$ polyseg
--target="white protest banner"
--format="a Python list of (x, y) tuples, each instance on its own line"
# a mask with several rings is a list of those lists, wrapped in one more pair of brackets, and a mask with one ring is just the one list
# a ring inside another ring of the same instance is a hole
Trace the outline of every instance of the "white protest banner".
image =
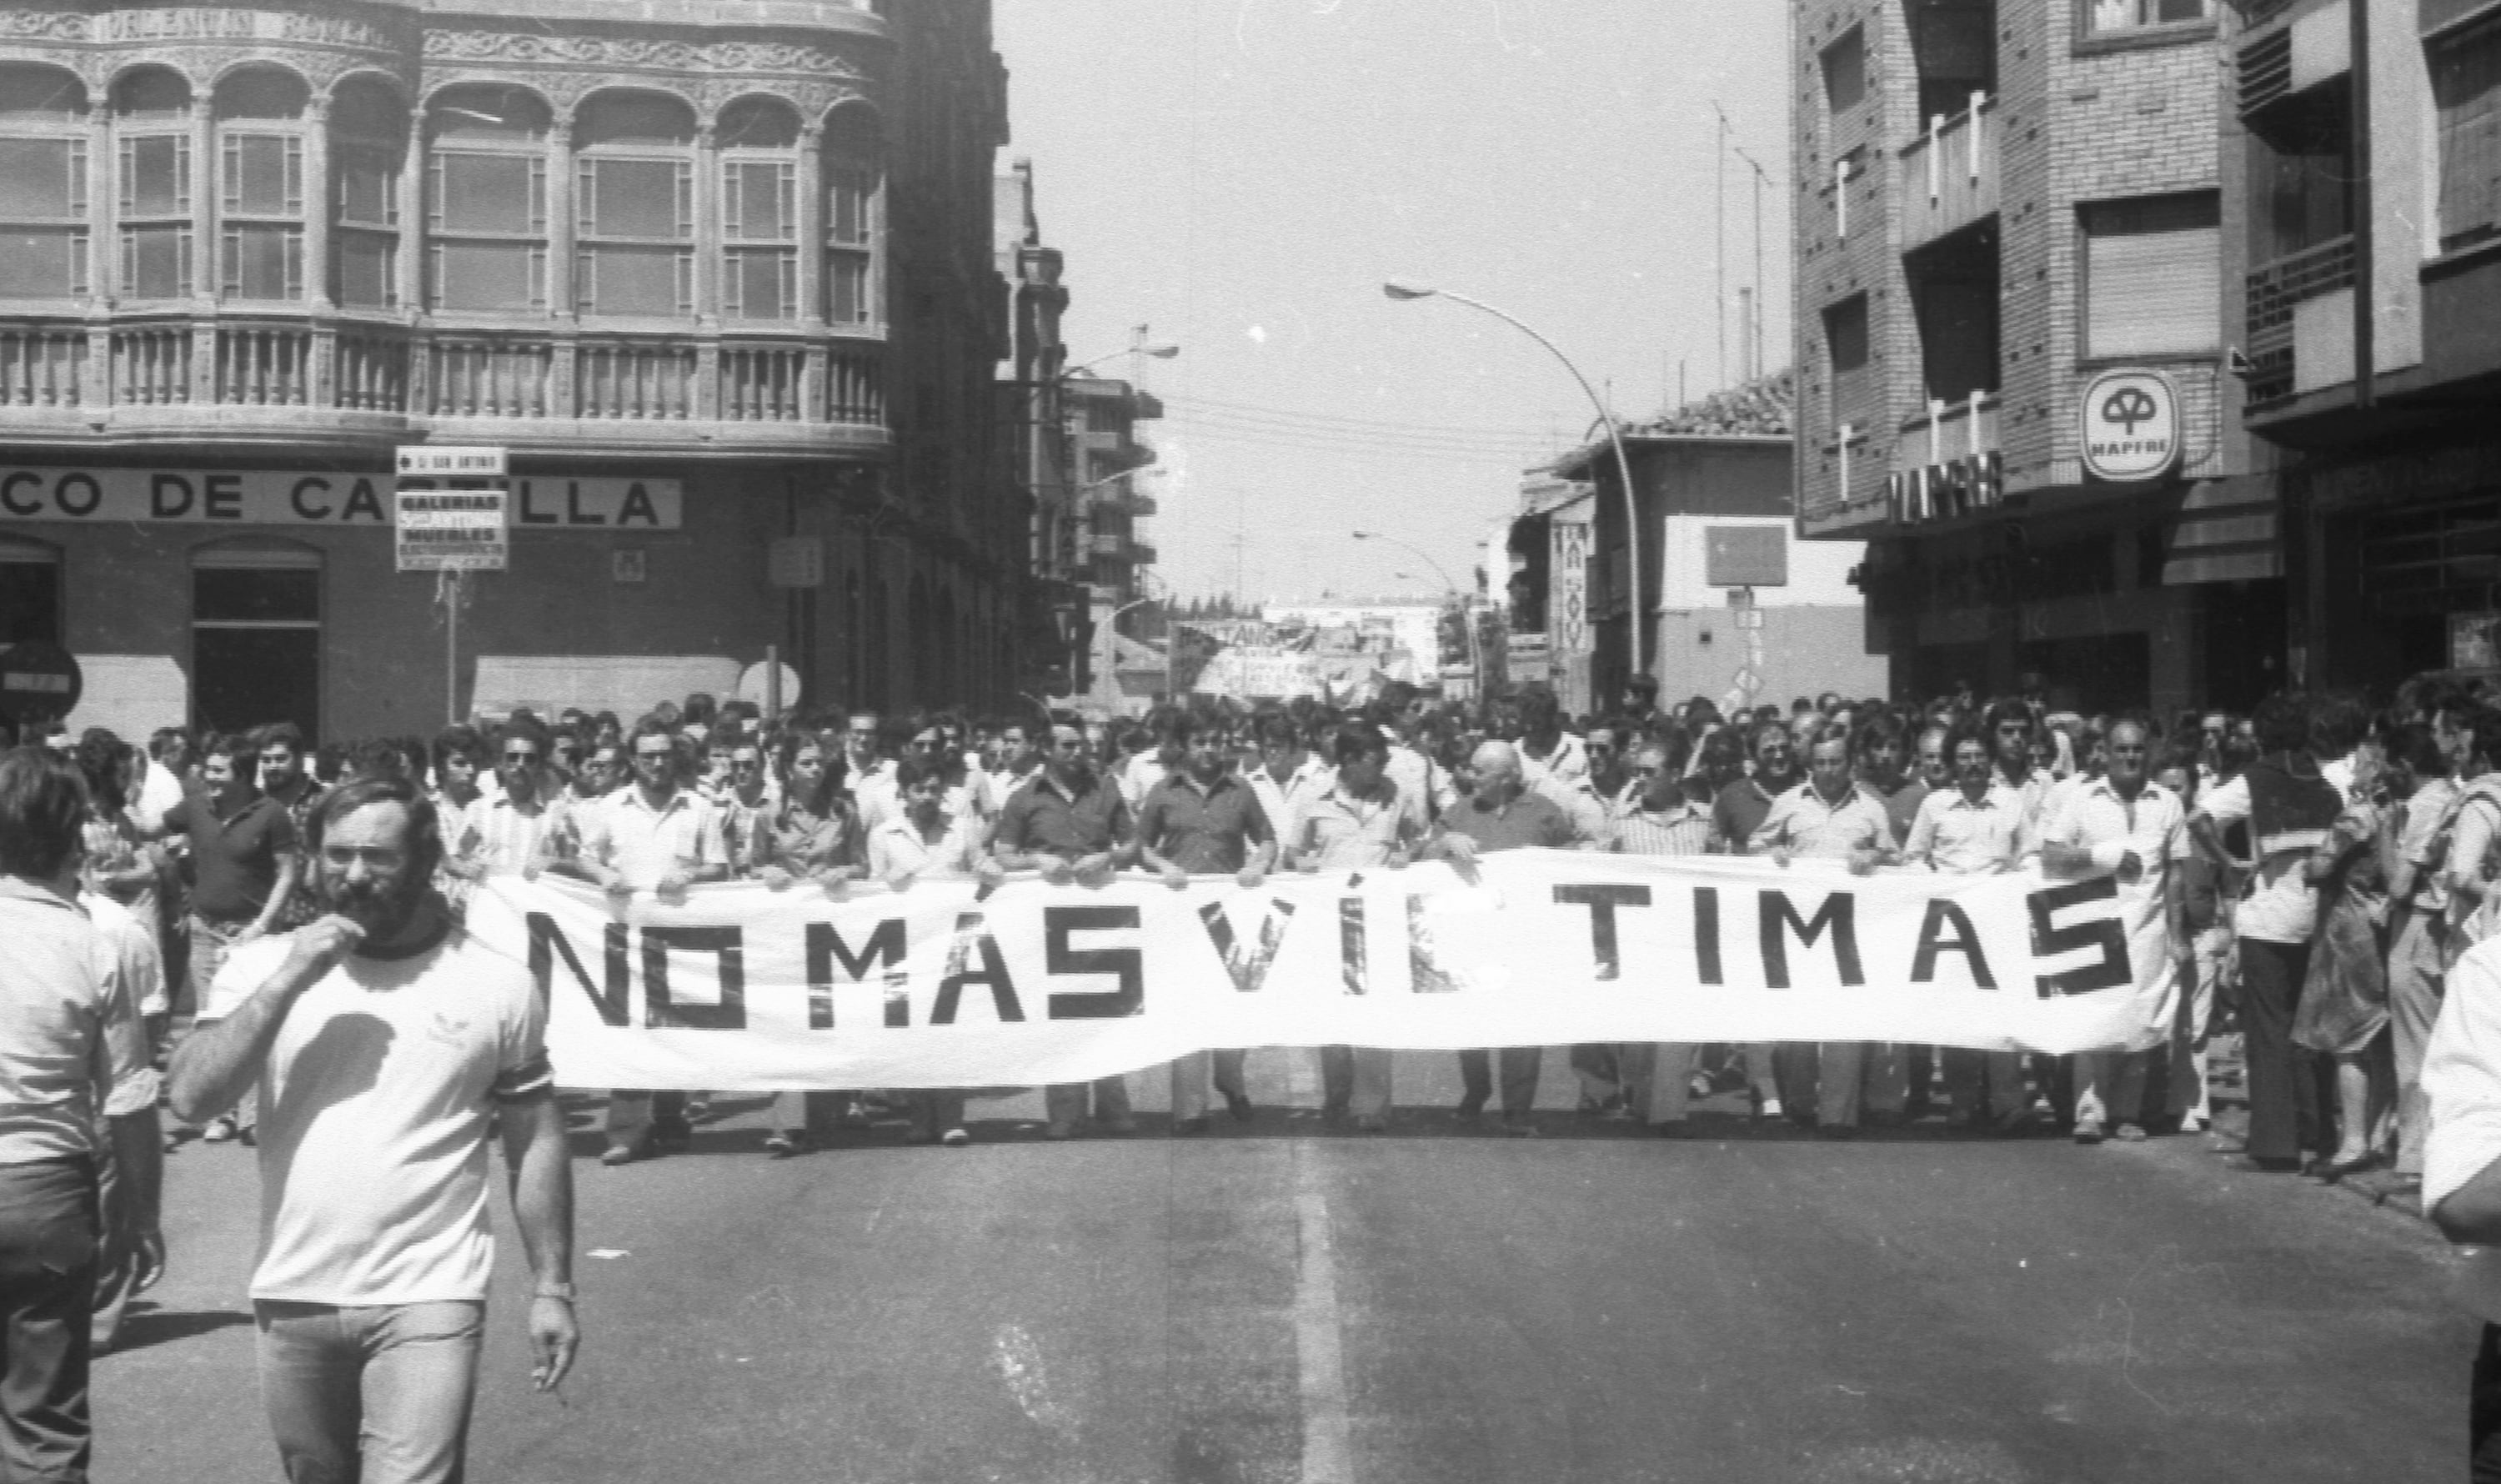
[(973, 882), (923, 882), (901, 894), (865, 886), (835, 901), (807, 887), (778, 893), (748, 885), (699, 889), (675, 907), (642, 895), (620, 908), (576, 884), (496, 878), (470, 904), (469, 929), (533, 966), (551, 998), (550, 1052), (566, 1085), (765, 1091), (800, 1087), (998, 1086), (1078, 1081), (1150, 1065), (1205, 1046), (1355, 1044), (1416, 1049), (1610, 1041), (1882, 1040), (2060, 1053), (2158, 1041), (2171, 1022), (2173, 964), (2139, 932), (2132, 952), (2122, 892), (2109, 877), (2051, 883), (2030, 874), (1956, 878), (1913, 871), (1859, 878), (1819, 863), (1519, 851), (1485, 857), (1474, 882), (1444, 865), (1276, 877), (1254, 892), (1213, 876), (1177, 890), (1134, 874), (1098, 889), (1017, 880), (983, 897)]

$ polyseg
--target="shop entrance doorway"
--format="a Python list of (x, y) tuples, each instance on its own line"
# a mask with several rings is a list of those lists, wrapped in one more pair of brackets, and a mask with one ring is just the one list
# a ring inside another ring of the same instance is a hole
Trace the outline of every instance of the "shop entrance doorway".
[(194, 725), (215, 731), (239, 731), (281, 721), (293, 722), (311, 742), (319, 742), (322, 563), (318, 551), (282, 543), (219, 543), (200, 549), (193, 556), (192, 687)]

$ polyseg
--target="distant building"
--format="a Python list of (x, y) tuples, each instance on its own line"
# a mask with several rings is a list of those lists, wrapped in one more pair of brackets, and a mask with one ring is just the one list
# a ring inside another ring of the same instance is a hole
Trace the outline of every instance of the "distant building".
[(2222, 186), (2217, 153), (2232, 81), (2217, 0), (1804, 0), (1792, 25), (1793, 247), (1799, 405), (1798, 513), (1806, 534), (1867, 543), (1868, 637), (1906, 694), (1928, 695), (1964, 684), (2004, 692), (2040, 674), (2055, 700), (2087, 709), (2248, 700), (2282, 682), (2284, 589), (2273, 489), (2254, 473), (2226, 351), (2244, 335), (2226, 301), (2223, 246), (2258, 228)]
[[(633, 710), (696, 688), (717, 691), (777, 647), (807, 696), (887, 705), (1004, 699), (1021, 664), (1017, 604), (1030, 546), (1025, 513), (995, 475), (992, 375), (1006, 340), (991, 244), (992, 152), (1006, 140), (1005, 73), (991, 46), (988, 0), (781, 0), (765, 6), (585, 6), (561, 0), (156, 7), (101, 1), (12, 11), (0, 47), (0, 136), (12, 188), (0, 207), (0, 640), (51, 639), (86, 659), (90, 684), (80, 717), (132, 731), (182, 721), (223, 729), (285, 718), (318, 738), (423, 732), (453, 713), (524, 701)], [(387, 473), (394, 445), (506, 447), (517, 473), (511, 570), (477, 582), (449, 695), (434, 580), (395, 572)]]
[(1121, 665), (1111, 641), (1116, 625), (1126, 620), (1126, 637), (1161, 640), (1160, 615), (1146, 615), (1140, 571), (1155, 563), (1155, 549), (1142, 540), (1139, 522), (1155, 514), (1155, 499), (1138, 488), (1137, 473), (1155, 463), (1155, 450), (1140, 441), (1138, 423), (1161, 420), (1163, 409), (1157, 398), (1124, 381), (1082, 374), (1065, 377), (1059, 384), (1065, 423), (1073, 453), (1074, 483), (1054, 530), (1054, 548), (1047, 565), (1085, 588), (1087, 607), (1086, 635), (1073, 701), (1105, 712), (1142, 711), (1135, 669)]
[(1061, 252), (1046, 244), (1040, 223), (1033, 164), (1021, 158), (997, 179), (994, 223), (997, 271), (1010, 288), (1008, 356), (997, 389), (1006, 482), (1021, 502), (1028, 528), (1027, 571), (1018, 611), (1023, 666), (1016, 690), (1034, 696), (1065, 693), (1084, 663), (1083, 636), (1089, 605), (1086, 565), (1080, 559), (1074, 493), (1076, 459), (1062, 385), (1067, 354), (1060, 324), (1070, 300)]
[[(1832, 545), (1799, 540), (1792, 489), (1791, 375), (1784, 371), (1622, 430), (1642, 524), (1642, 600), (1631, 602), (1621, 487), (1611, 447), (1603, 440), (1577, 450), (1524, 487), (1521, 508), (1510, 530), (1513, 648), (1533, 654), (1526, 637), (1543, 634), (1551, 685), (1572, 711), (1603, 711), (1618, 701), (1631, 672), (1629, 624), (1639, 621), (1648, 632), (1648, 666), (1668, 701), (1697, 694), (1721, 702), (1736, 694), (1755, 704), (1832, 690), (1856, 696), (1885, 691), (1886, 662), (1867, 652), (1862, 599), (1848, 579), (1860, 555), (1854, 543)], [(1556, 553), (1578, 549), (1586, 555), (1575, 622), (1574, 577), (1555, 566)], [(1758, 617), (1739, 620), (1737, 602), (1745, 601)]]

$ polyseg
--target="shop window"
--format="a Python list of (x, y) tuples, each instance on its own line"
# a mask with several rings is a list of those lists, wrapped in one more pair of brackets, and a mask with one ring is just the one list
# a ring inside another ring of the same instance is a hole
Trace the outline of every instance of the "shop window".
[(180, 76), (159, 68), (133, 73), (117, 84), (115, 99), (117, 194), (118, 234), (117, 275), (122, 296), (142, 300), (180, 298), (193, 291), (192, 143), (186, 121), (191, 104), (187, 85)]
[(238, 540), (213, 543), (193, 552), (192, 681), (196, 724), (214, 730), (238, 731), (279, 721), (291, 721), (312, 737), (318, 736), (323, 567), (318, 550), (289, 542)]
[(693, 116), (679, 99), (627, 93), (598, 97), (584, 104), (577, 134), (581, 149), (574, 179), (577, 236), (576, 299), (581, 312), (600, 315), (684, 316), (694, 313), (694, 208)]
[(0, 646), (30, 642), (61, 643), (63, 585), (59, 551), (44, 543), (0, 535)]
[(2218, 197), (2210, 191), (2083, 204), (2079, 209), (2085, 241), (2082, 355), (2090, 358), (2214, 354), (2220, 342), (2220, 279)]
[(450, 89), (438, 96), (427, 113), (427, 295), (434, 308), (454, 311), (529, 312), (547, 308), (548, 201), (546, 140), (550, 118), (539, 98), (517, 89), (482, 86)]
[(0, 66), (0, 299), (83, 297), (89, 291), (88, 174), (84, 87), (74, 75), (56, 68), (29, 65)]
[(2438, 116), (2439, 172), (2439, 241), (2444, 252), (2501, 234), (2501, 20), (2487, 21), (2431, 48), (2434, 97)]
[(760, 320), (794, 320), (800, 313), (798, 279), (798, 118), (795, 112), (778, 100), (750, 99), (726, 109), (717, 133), (721, 146), (720, 235), (722, 244), (721, 311), (725, 318)]
[(876, 116), (859, 107), (844, 107), (829, 118), (823, 145), (826, 202), (825, 317), (835, 325), (867, 326), (880, 322), (882, 294), (880, 272), (884, 181), (883, 147)]

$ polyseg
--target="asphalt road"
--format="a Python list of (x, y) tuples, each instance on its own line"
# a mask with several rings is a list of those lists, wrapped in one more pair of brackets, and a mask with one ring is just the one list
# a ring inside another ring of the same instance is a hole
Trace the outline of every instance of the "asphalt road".
[[(1754, 1130), (1721, 1098), (1689, 1142), (1577, 1120), (1560, 1052), (1549, 1054), (1544, 1138), (1497, 1139), (1454, 1127), (1451, 1057), (1401, 1055), (1395, 1130), (1372, 1138), (1320, 1130), (1309, 1052), (1265, 1051), (1251, 1057), (1258, 1119), (1193, 1141), (1165, 1138), (1160, 1115), (1136, 1138), (1041, 1142), (1038, 1096), (976, 1101), (973, 1148), (901, 1148), (898, 1125), (787, 1163), (758, 1155), (760, 1099), (723, 1099), (691, 1153), (620, 1169), (580, 1164), (584, 1360), (559, 1400), (530, 1395), (518, 1324), (526, 1277), (508, 1229), (471, 1456), (480, 1482), (714, 1480), (1454, 1483), (1476, 1480), (1938, 1481), (2422, 1480), (2463, 1476), (2465, 1370), (2476, 1327), (2446, 1301), (2448, 1251), (2414, 1219), (2299, 1178), (2229, 1174), (2196, 1138), (2082, 1150), (2055, 1138), (1977, 1141), (1925, 1126), (1842, 1144)], [(98, 1479), (194, 1483), (276, 1478), (255, 1392), (246, 1281), (257, 1187), (248, 1151), (189, 1145), (168, 1162), (172, 1273), (98, 1372)], [(1161, 1075), (1133, 1077), (1142, 1110), (1162, 1107)]]

